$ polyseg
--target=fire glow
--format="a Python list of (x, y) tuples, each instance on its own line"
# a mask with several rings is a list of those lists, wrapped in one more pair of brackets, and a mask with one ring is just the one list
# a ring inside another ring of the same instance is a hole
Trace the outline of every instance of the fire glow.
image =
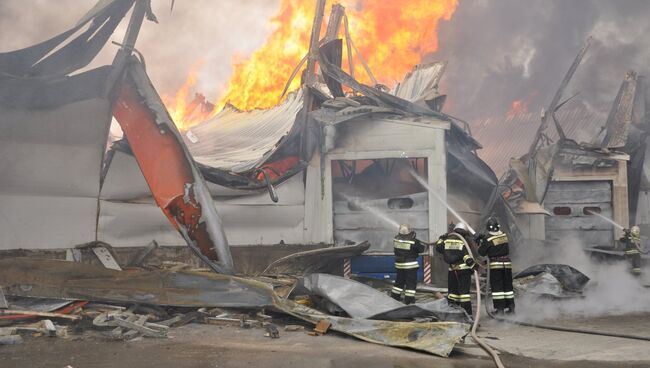
[[(163, 99), (179, 128), (185, 129), (210, 117), (228, 103), (242, 110), (251, 110), (257, 108), (268, 108), (276, 105), (289, 76), (302, 58), (307, 54), (313, 18), (315, 11), (315, 1), (281, 0), (279, 11), (270, 21), (273, 30), (264, 45), (247, 58), (236, 56), (232, 59), (233, 73), (222, 94), (215, 99), (218, 107), (207, 113), (188, 112), (194, 97), (192, 88), (195, 84), (200, 65), (196, 64), (189, 73), (186, 81), (173, 98)], [(437, 31), (440, 20), (450, 20), (458, 4), (458, 0), (383, 0), (340, 0), (341, 5), (345, 6), (348, 17), (351, 37), (360, 53), (367, 62), (380, 84), (391, 86), (405, 75), (411, 68), (419, 63), (424, 55), (434, 52), (439, 48)], [(363, 83), (370, 84), (370, 80), (355, 56), (355, 77)], [(300, 84), (299, 73), (290, 86), (289, 91), (297, 89)], [(321, 38), (326, 30), (325, 25), (321, 33)], [(343, 64), (347, 69), (347, 60)]]
[(528, 113), (528, 102), (524, 100), (516, 100), (514, 101), (513, 101), (510, 109), (506, 114), (508, 118), (512, 118), (519, 115), (523, 114)]

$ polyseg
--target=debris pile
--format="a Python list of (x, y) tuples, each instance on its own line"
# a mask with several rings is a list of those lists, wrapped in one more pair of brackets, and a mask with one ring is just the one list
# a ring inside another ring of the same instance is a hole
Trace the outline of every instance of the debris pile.
[[(7, 296), (8, 308), (0, 317), (18, 333), (23, 328), (37, 328), (39, 333), (50, 336), (68, 336), (63, 331), (83, 335), (85, 331), (99, 332), (104, 338), (132, 341), (142, 338), (165, 338), (173, 334), (173, 329), (189, 323), (224, 324), (259, 329), (269, 338), (281, 337), (279, 323), (285, 324), (284, 331), (303, 331), (305, 322), (315, 326), (308, 334), (321, 335), (333, 330), (370, 342), (418, 350), (446, 357), (452, 349), (469, 331), (471, 319), (459, 308), (434, 298), (407, 306), (364, 284), (337, 276), (315, 273), (305, 275), (266, 275), (244, 278), (187, 268), (120, 271), (89, 264), (46, 259), (13, 258), (0, 260), (0, 282)], [(310, 256), (295, 257), (303, 266)], [(31, 325), (35, 320), (44, 325), (37, 327)], [(60, 325), (44, 321), (56, 320)]]
[(581, 296), (583, 289), (589, 281), (588, 277), (578, 270), (568, 265), (554, 264), (540, 264), (528, 268), (515, 275), (513, 279), (513, 285), (517, 293), (557, 298), (569, 298)]

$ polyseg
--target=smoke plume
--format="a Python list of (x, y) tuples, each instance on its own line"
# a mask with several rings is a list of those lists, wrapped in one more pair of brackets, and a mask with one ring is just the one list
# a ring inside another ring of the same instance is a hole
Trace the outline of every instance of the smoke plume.
[[(135, 47), (144, 54), (148, 73), (161, 94), (173, 94), (182, 85), (193, 65), (200, 64), (196, 90), (208, 96), (218, 96), (231, 74), (232, 58), (246, 57), (263, 44), (271, 30), (268, 21), (277, 10), (278, 1), (246, 0), (176, 0), (173, 10), (170, 14), (171, 0), (152, 0), (152, 6), (160, 24), (145, 21)], [(52, 37), (70, 28), (89, 10), (96, 4), (97, 0), (60, 0), (56, 1), (40, 0), (1, 0), (0, 5), (0, 53), (27, 47)], [(92, 65), (96, 66), (110, 63), (117, 50), (117, 46), (107, 44)], [(129, 12), (110, 40), (121, 42), (128, 23)]]
[(566, 264), (572, 266), (588, 276), (590, 280), (585, 287), (582, 298), (573, 298), (561, 300), (542, 299), (529, 295), (517, 295), (517, 317), (522, 320), (533, 321), (549, 320), (564, 317), (588, 317), (610, 315), (620, 315), (632, 313), (650, 312), (650, 296), (643, 284), (647, 275), (640, 278), (631, 275), (629, 271), (629, 265), (626, 260), (620, 259), (607, 262), (597, 261), (593, 259), (584, 251), (585, 247), (576, 235), (555, 245), (533, 244), (514, 258), (514, 262), (517, 269), (522, 269), (535, 264), (549, 263)]
[(596, 0), (553, 1), (543, 0), (501, 0), (497, 1), (479, 0), (461, 0), (451, 20), (440, 24), (440, 51), (427, 56), (427, 60), (449, 60), (449, 65), (441, 83), (441, 91), (449, 95), (447, 112), (467, 120), (504, 115), (512, 108), (513, 101), (522, 100), (528, 103), (528, 111), (537, 112), (548, 104), (584, 41), (591, 35), (594, 39), (591, 47), (566, 92), (567, 96), (579, 91), (585, 103), (599, 110), (608, 110), (628, 69), (633, 69), (643, 74), (650, 59), (650, 25), (647, 21), (647, 15), (650, 11), (650, 3), (642, 0), (620, 1)]
[[(581, 45), (590, 34), (594, 37), (593, 45), (566, 94), (580, 92), (585, 103), (599, 110), (608, 110), (626, 70), (633, 69), (643, 73), (650, 56), (650, 24), (646, 19), (650, 9), (650, 3), (644, 0), (613, 1), (609, 0), (527, 0), (461, 0), (450, 21), (439, 24), (439, 50), (422, 61), (449, 60), (449, 65), (440, 90), (449, 95), (447, 111), (466, 120), (504, 115), (513, 108), (513, 101), (521, 100), (528, 110), (536, 112), (547, 105)], [(230, 78), (233, 58), (245, 58), (265, 42), (272, 30), (268, 21), (278, 10), (278, 0), (177, 0), (170, 14), (171, 0), (152, 0), (153, 7), (160, 23), (144, 25), (136, 47), (146, 56), (149, 73), (161, 93), (171, 95), (181, 86), (194, 64), (201, 62), (196, 89), (208, 96), (218, 96)], [(62, 0), (54, 2), (45, 0), (3, 0), (0, 4), (0, 52), (29, 46), (70, 28), (96, 1)], [(110, 63), (116, 46), (107, 46), (95, 63)], [(113, 38), (119, 42), (128, 22), (123, 22)]]

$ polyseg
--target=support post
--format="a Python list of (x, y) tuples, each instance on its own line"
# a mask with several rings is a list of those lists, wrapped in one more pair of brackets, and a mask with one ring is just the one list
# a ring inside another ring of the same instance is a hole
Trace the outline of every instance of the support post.
[(309, 88), (315, 84), (316, 78), (315, 74), (316, 68), (316, 62), (318, 58), (320, 33), (326, 0), (317, 0), (316, 12), (313, 23), (307, 64), (305, 86), (303, 86), (304, 90), (304, 99), (303, 108), (301, 112), (299, 121), (302, 125), (300, 144), (300, 153), (302, 161), (306, 161), (308, 154), (305, 143), (307, 130), (309, 112), (311, 111), (313, 103), (313, 96)]
[(325, 38), (325, 43), (333, 40), (338, 38), (340, 30), (341, 24), (342, 19), (345, 12), (345, 8), (339, 4), (333, 4), (332, 8), (328, 22), (327, 27)]

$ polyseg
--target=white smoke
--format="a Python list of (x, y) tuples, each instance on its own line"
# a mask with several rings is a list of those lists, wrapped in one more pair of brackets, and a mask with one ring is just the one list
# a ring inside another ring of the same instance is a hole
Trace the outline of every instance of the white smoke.
[[(231, 66), (235, 56), (246, 57), (263, 44), (272, 30), (268, 20), (278, 11), (279, 0), (175, 0), (174, 11), (170, 13), (171, 0), (152, 0), (152, 6), (160, 24), (145, 21), (135, 47), (144, 54), (148, 73), (160, 93), (171, 95), (183, 84), (192, 66), (201, 61), (196, 92), (201, 92), (210, 100), (216, 99), (232, 73)], [(96, 4), (97, 0), (28, 0), (1, 0), (0, 5), (0, 53), (30, 46), (50, 38), (70, 28), (89, 10)], [(92, 64), (96, 66), (110, 64), (118, 48), (108, 43)], [(110, 40), (121, 42), (128, 23), (129, 12)]]
[[(549, 263), (566, 264), (575, 268), (591, 278), (584, 290), (583, 296), (569, 299), (548, 299), (525, 295), (517, 295), (517, 318), (528, 321), (538, 321), (547, 320), (563, 317), (589, 317), (611, 315), (618, 315), (641, 312), (650, 312), (650, 292), (643, 285), (644, 279), (636, 277), (630, 274), (627, 260), (614, 260), (607, 262), (596, 261), (585, 252), (580, 240), (576, 237), (567, 239), (552, 246), (536, 251), (528, 252), (529, 248), (521, 250), (523, 256), (515, 258), (515, 264), (519, 270), (534, 264)], [(537, 250), (545, 245), (537, 244), (533, 249)]]

